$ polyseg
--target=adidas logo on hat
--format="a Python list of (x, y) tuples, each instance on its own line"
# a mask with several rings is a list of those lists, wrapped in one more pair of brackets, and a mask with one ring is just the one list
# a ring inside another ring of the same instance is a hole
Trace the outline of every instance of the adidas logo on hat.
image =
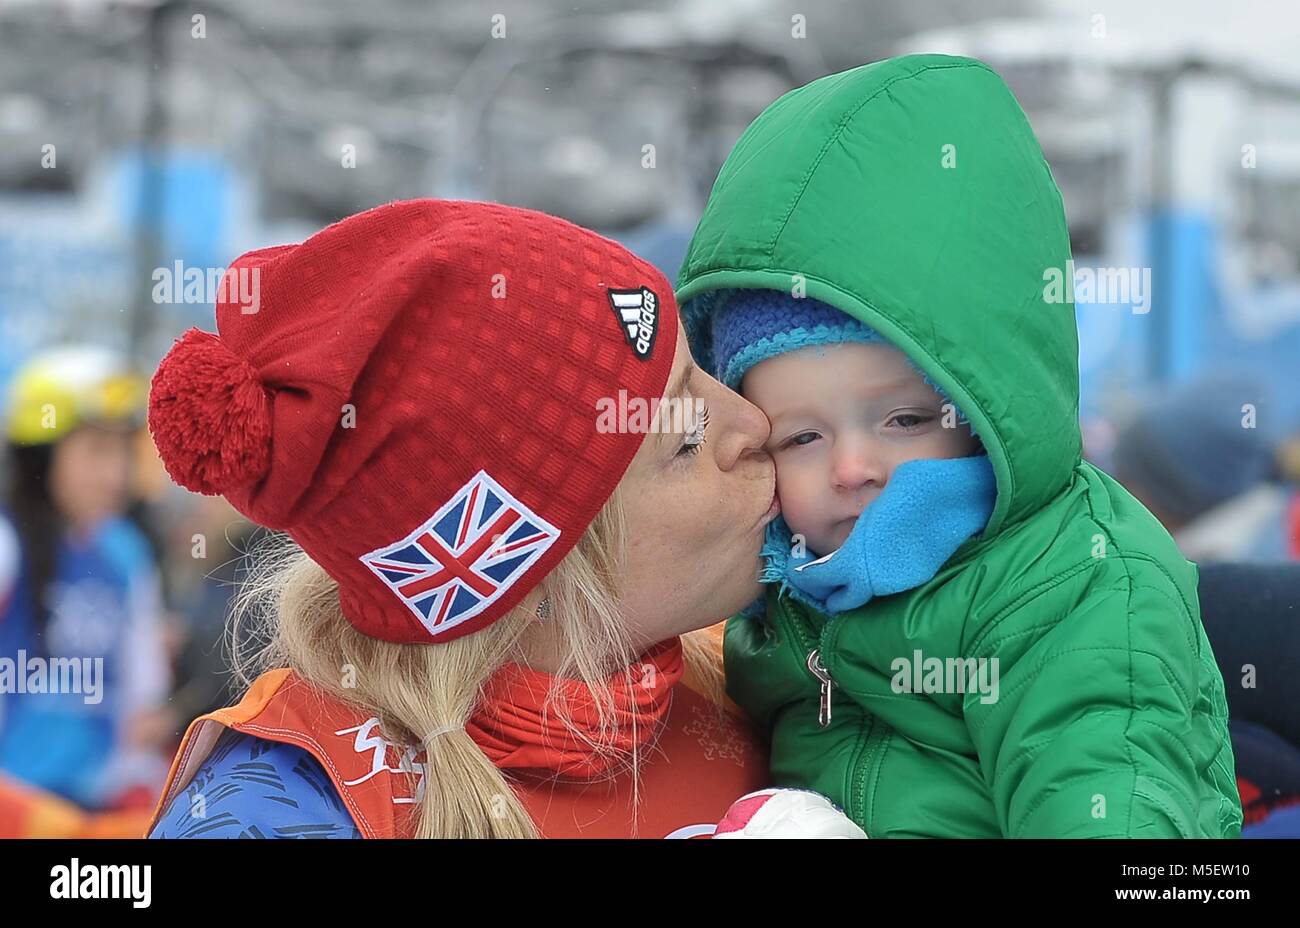
[(623, 290), (607, 290), (611, 305), (622, 326), (625, 335), (636, 356), (642, 360), (648, 360), (654, 345), (658, 326), (658, 299), (652, 291), (645, 287)]

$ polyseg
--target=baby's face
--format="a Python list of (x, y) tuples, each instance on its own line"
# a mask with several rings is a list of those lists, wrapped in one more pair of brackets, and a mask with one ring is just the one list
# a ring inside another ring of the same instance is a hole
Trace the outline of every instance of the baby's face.
[(771, 437), (766, 447), (775, 460), (777, 488), (784, 517), (792, 532), (804, 536), (808, 550), (822, 556), (838, 549), (848, 537), (860, 513), (880, 494), (897, 466), (907, 460), (966, 457), (978, 452), (979, 444), (966, 425), (955, 425), (957, 414), (925, 381), (899, 349), (887, 345), (847, 343), (805, 348), (762, 361), (747, 372), (740, 386), (743, 395), (762, 409), (771, 421)]

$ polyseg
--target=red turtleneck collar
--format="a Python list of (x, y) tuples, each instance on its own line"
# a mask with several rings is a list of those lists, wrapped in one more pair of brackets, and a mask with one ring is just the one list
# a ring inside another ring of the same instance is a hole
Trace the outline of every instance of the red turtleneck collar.
[(672, 691), (684, 673), (684, 659), (679, 637), (656, 646), (630, 665), (627, 671), (616, 673), (607, 679), (616, 709), (608, 730), (600, 737), (600, 720), (590, 690), (578, 680), (558, 680), (562, 711), (577, 731), (573, 731), (553, 705), (547, 709), (547, 695), (558, 683), (552, 675), (512, 663), (504, 665), (488, 682), (478, 710), (466, 727), (470, 736), (500, 770), (533, 771), (593, 779), (613, 772), (626, 762), (633, 748), (646, 745), (658, 735), (669, 709)]

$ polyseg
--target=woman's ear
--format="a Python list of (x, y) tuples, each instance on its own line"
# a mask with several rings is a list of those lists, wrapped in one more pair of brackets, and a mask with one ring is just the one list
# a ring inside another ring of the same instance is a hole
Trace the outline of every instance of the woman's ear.
[(527, 594), (520, 607), (531, 613), (539, 621), (546, 621), (551, 617), (553, 610), (551, 599), (544, 586), (539, 586)]

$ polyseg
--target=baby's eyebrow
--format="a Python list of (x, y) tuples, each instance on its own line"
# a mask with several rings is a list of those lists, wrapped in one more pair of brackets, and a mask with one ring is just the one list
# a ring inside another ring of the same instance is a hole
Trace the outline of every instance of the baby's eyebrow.
[[(801, 403), (796, 401), (787, 406), (780, 406), (774, 411), (764, 407), (763, 412), (769, 419), (773, 432), (778, 431), (778, 424), (784, 424), (785, 420), (818, 419), (819, 413), (815, 404)], [(907, 377), (897, 381), (884, 384), (874, 385), (863, 390), (861, 394), (865, 401), (870, 402), (886, 397), (895, 399), (888, 394), (908, 392), (906, 400), (917, 400), (920, 394), (909, 392), (918, 388), (918, 384)], [(935, 391), (925, 386), (927, 397)], [(926, 405), (909, 401), (906, 405)]]
[[(802, 431), (808, 428), (816, 428), (819, 421), (814, 413), (801, 408), (779, 410), (775, 415), (763, 410), (768, 419), (771, 431), (771, 438), (775, 439), (778, 432), (791, 430)], [(799, 428), (794, 428), (795, 424)]]
[(898, 380), (886, 383), (875, 385), (863, 390), (863, 392), (874, 395), (887, 393), (893, 391), (901, 391), (910, 389), (925, 385), (923, 380), (905, 377)]

